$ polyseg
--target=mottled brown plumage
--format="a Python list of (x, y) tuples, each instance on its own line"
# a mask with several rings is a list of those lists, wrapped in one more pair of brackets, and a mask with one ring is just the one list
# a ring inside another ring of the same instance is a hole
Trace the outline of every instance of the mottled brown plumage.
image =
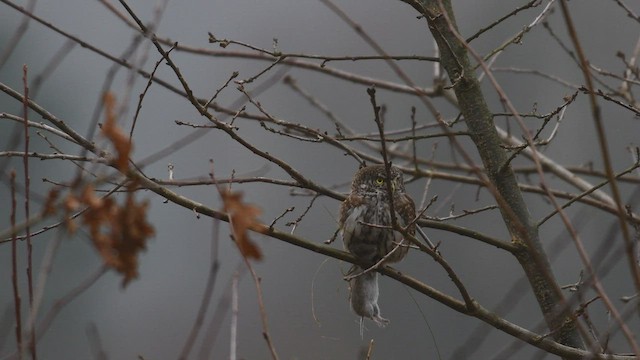
[[(350, 194), (341, 205), (340, 212), (340, 227), (345, 248), (352, 254), (369, 267), (384, 259), (383, 263), (393, 263), (402, 260), (408, 252), (408, 241), (404, 239), (401, 233), (387, 228), (392, 226), (390, 199), (387, 182), (391, 182), (392, 188), (393, 204), (398, 225), (403, 227), (411, 223), (406, 232), (413, 235), (415, 231), (415, 226), (412, 222), (415, 216), (415, 205), (412, 199), (406, 194), (402, 174), (396, 167), (390, 167), (391, 178), (387, 179), (385, 165), (375, 165), (362, 168), (354, 175)], [(380, 311), (377, 303), (378, 297), (377, 272), (370, 272), (357, 276), (366, 270), (355, 264), (348, 273), (352, 276), (350, 281), (351, 295), (350, 301), (353, 309), (358, 315), (372, 319), (380, 326), (386, 325), (388, 321), (380, 316)]]

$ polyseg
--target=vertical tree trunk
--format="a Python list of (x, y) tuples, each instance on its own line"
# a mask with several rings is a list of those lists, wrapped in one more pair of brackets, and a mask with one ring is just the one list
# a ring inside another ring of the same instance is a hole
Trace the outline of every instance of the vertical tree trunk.
[[(452, 33), (452, 28), (458, 31), (451, 5), (450, 0), (419, 0), (417, 1), (406, 1), (419, 11), (425, 18), (440, 50), (440, 61), (450, 78), (463, 116), (482, 160), (487, 175), (493, 187), (492, 192), (498, 200), (503, 218), (514, 243), (521, 249), (515, 254), (528, 278), (546, 321), (556, 340), (565, 345), (577, 348), (584, 348), (583, 344), (570, 310), (565, 308), (565, 299), (552, 273), (548, 259), (540, 243), (537, 226), (533, 223), (514, 174), (510, 166), (503, 166), (508, 160), (506, 152), (502, 147), (489, 110), (474, 71), (470, 64), (466, 46)], [(446, 12), (446, 18), (442, 12), (443, 8)]]

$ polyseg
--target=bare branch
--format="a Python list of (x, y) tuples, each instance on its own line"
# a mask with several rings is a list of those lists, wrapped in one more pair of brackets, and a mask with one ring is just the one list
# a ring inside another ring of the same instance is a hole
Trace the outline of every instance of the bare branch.
[[(618, 218), (623, 237), (626, 245), (627, 257), (632, 277), (637, 291), (640, 291), (640, 269), (635, 254), (634, 247), (626, 219), (625, 211), (617, 181), (612, 166), (610, 152), (605, 130), (601, 116), (601, 111), (594, 94), (594, 88), (591, 74), (589, 70), (588, 61), (583, 51), (569, 11), (565, 0), (560, 0), (561, 7), (567, 28), (579, 59), (582, 71), (586, 82), (592, 114), (596, 128), (596, 132), (601, 153), (610, 188), (611, 188), (613, 201), (617, 209)], [(640, 353), (640, 349), (634, 344), (634, 349), (636, 354)]]

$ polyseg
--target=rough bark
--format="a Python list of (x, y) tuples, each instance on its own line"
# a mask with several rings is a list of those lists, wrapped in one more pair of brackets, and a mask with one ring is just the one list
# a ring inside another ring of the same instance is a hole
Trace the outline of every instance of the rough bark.
[[(508, 160), (507, 154), (501, 143), (489, 109), (474, 70), (470, 63), (466, 46), (455, 34), (457, 28), (450, 0), (420, 0), (416, 1), (406, 1), (424, 16), (440, 50), (440, 61), (452, 82), (459, 106), (473, 141), (482, 160), (486, 174), (490, 182), (489, 186), (500, 207), (502, 216), (514, 243), (519, 249), (514, 253), (528, 278), (546, 321), (557, 342), (576, 348), (585, 348), (570, 310), (566, 308), (564, 297), (553, 275), (548, 259), (540, 243), (537, 226), (533, 222), (522, 194), (518, 187), (515, 175), (510, 166), (505, 166)], [(444, 8), (447, 16), (441, 12)]]

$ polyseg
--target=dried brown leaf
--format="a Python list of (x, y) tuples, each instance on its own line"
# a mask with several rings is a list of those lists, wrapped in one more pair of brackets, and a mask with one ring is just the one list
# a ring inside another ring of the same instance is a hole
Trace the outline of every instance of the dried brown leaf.
[(115, 166), (122, 172), (127, 172), (129, 163), (128, 161), (132, 150), (132, 144), (128, 136), (118, 127), (115, 112), (115, 98), (113, 94), (108, 91), (104, 96), (105, 115), (106, 119), (102, 127), (102, 131), (105, 137), (106, 137), (112, 142), (117, 153), (117, 157), (114, 162)]
[(221, 192), (221, 196), (224, 204), (224, 211), (228, 214), (232, 228), (235, 241), (242, 255), (248, 258), (253, 258), (259, 260), (263, 257), (260, 250), (251, 240), (248, 235), (248, 231), (250, 230), (262, 233), (266, 232), (268, 228), (256, 218), (262, 213), (259, 208), (254, 205), (242, 203), (242, 192), (228, 192)]
[(73, 194), (68, 194), (65, 198), (63, 202), (63, 206), (65, 210), (65, 215), (64, 223), (69, 233), (75, 233), (78, 227), (74, 220), (71, 217), (71, 213), (77, 210), (81, 205), (79, 199)]
[(138, 255), (141, 251), (146, 249), (146, 240), (155, 234), (153, 227), (147, 221), (148, 202), (135, 202), (133, 185), (130, 185), (125, 202), (121, 207), (112, 197), (102, 198), (97, 196), (92, 186), (88, 185), (84, 190), (81, 198), (82, 204), (89, 207), (83, 216), (83, 222), (88, 228), (94, 245), (105, 263), (123, 275), (123, 286), (125, 286), (132, 280), (138, 276)]
[(54, 188), (49, 191), (43, 207), (43, 214), (46, 216), (50, 215), (54, 215), (57, 211), (57, 207), (55, 204), (60, 194), (59, 189), (55, 188)]

